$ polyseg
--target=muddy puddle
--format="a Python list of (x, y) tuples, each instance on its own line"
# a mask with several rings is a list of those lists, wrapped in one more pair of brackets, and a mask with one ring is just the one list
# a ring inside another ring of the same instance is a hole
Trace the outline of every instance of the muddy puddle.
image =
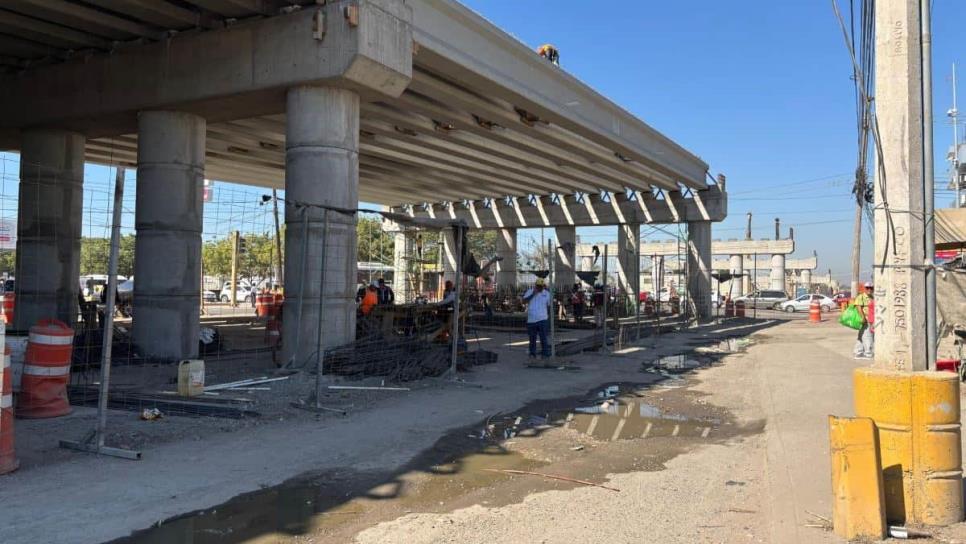
[(725, 412), (695, 401), (685, 389), (666, 391), (658, 398), (647, 384), (604, 384), (578, 397), (546, 401), (537, 401), (512, 414), (491, 414), (475, 424), (450, 432), (410, 462), (394, 471), (362, 472), (349, 468), (305, 475), (282, 484), (239, 496), (221, 505), (171, 519), (113, 543), (148, 544), (187, 542), (198, 544), (336, 543), (351, 542), (356, 533), (379, 522), (392, 520), (412, 512), (447, 512), (477, 504), (493, 507), (522, 501), (528, 494), (553, 489), (569, 489), (583, 484), (546, 477), (553, 475), (605, 484), (607, 474), (646, 470), (662, 470), (667, 461), (700, 443), (717, 442), (758, 431), (736, 425)]

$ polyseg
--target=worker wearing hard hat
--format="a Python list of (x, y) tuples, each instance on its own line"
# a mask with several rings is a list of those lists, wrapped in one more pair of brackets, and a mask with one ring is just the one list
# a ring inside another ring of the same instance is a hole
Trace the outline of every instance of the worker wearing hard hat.
[(537, 49), (537, 53), (544, 58), (553, 64), (559, 67), (559, 52), (556, 47), (551, 44), (544, 44)]
[(527, 306), (527, 330), (529, 338), (529, 358), (536, 358), (536, 341), (539, 336), (541, 347), (541, 357), (546, 358), (550, 357), (551, 351), (548, 341), (549, 331), (549, 315), (551, 300), (550, 294), (542, 278), (538, 278), (534, 286), (524, 293), (523, 299)]

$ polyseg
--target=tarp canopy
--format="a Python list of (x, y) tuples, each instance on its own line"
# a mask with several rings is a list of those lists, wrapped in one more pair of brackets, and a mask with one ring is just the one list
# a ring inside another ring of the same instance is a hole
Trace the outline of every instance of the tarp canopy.
[(966, 208), (949, 208), (936, 210), (935, 221), (935, 245), (937, 250), (961, 249), (966, 248)]

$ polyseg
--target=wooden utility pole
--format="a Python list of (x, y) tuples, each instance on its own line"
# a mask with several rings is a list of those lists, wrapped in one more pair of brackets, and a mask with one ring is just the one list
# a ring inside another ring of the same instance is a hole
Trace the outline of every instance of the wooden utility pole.
[(230, 290), (230, 299), (229, 303), (232, 308), (237, 307), (236, 295), (237, 289), (237, 280), (238, 258), (240, 233), (237, 230), (232, 232), (231, 239), (231, 267)]
[(875, 72), (876, 110), (881, 157), (877, 160), (874, 223), (875, 227), (873, 261), (876, 306), (875, 327), (875, 366), (900, 371), (925, 370), (927, 366), (924, 256), (923, 133), (922, 65), (920, 0), (879, 0), (875, 6), (876, 48)]

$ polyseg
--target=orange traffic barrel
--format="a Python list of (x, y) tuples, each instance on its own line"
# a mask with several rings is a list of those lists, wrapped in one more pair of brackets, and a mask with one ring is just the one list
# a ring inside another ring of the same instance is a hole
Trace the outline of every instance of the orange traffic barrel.
[(14, 435), (14, 418), (12, 396), (12, 376), (10, 348), (6, 346), (0, 367), (0, 474), (5, 474), (16, 470), (19, 466), (19, 461), (15, 458)]
[(735, 317), (736, 313), (735, 307), (735, 303), (729, 298), (725, 302), (725, 317)]
[(273, 311), (268, 314), (265, 331), (265, 344), (270, 347), (278, 347), (281, 341), (281, 336), (284, 296), (280, 294), (275, 294)]
[(22, 418), (44, 418), (57, 417), (71, 412), (67, 392), (74, 337), (74, 331), (63, 322), (53, 319), (43, 319), (30, 328), (22, 373), (21, 390), (17, 400), (16, 415)]
[(12, 325), (14, 318), (15, 294), (11, 292), (0, 295), (0, 313), (1, 311), (6, 325)]
[(810, 303), (809, 310), (809, 322), (814, 323), (821, 323), (821, 306), (818, 300), (814, 300)]
[(840, 299), (838, 305), (840, 310), (844, 310), (843, 311), (847, 308), (851, 301), (850, 299)]
[(734, 306), (735, 310), (735, 317), (745, 317), (745, 301), (736, 301)]
[(259, 318), (267, 318), (275, 311), (275, 295), (267, 291), (262, 291), (256, 295), (256, 316)]

